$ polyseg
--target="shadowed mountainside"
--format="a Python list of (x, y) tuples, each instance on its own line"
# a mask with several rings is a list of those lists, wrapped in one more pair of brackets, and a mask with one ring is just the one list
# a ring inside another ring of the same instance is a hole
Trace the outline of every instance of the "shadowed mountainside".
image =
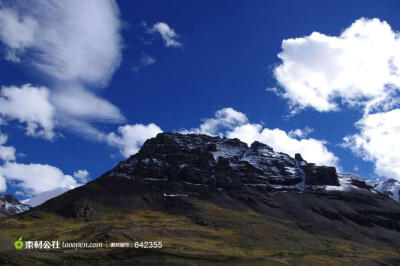
[[(127, 263), (139, 265), (188, 265), (220, 265), (225, 263), (240, 265), (247, 263), (258, 265), (336, 265), (351, 264), (376, 265), (400, 265), (400, 204), (386, 196), (375, 191), (362, 181), (337, 173), (334, 167), (317, 166), (303, 160), (299, 154), (292, 158), (288, 155), (276, 152), (267, 145), (255, 142), (250, 147), (236, 139), (224, 139), (202, 135), (184, 135), (173, 133), (161, 133), (155, 138), (147, 140), (139, 152), (122, 162), (99, 178), (83, 186), (69, 191), (27, 212), (0, 220), (0, 263), (24, 264), (36, 262), (43, 264), (112, 264)], [(54, 240), (76, 242), (106, 242), (163, 241), (163, 249), (122, 248), (40, 251), (15, 250), (11, 244), (20, 236), (32, 240)]]

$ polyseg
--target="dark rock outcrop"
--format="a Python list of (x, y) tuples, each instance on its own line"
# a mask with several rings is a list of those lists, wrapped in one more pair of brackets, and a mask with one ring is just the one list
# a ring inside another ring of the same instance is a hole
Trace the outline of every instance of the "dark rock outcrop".
[(298, 154), (293, 158), (286, 154), (274, 151), (270, 146), (256, 141), (249, 147), (238, 139), (228, 139), (204, 135), (167, 133), (161, 133), (155, 138), (146, 141), (139, 152), (120, 164), (117, 168), (108, 174), (109, 177), (121, 176), (133, 180), (146, 182), (161, 181), (168, 181), (179, 182), (185, 186), (198, 189), (225, 189), (240, 186), (265, 186), (273, 188), (278, 188), (282, 186), (297, 186), (292, 189), (298, 189), (307, 185), (339, 185), (335, 168), (331, 167), (317, 166), (308, 163)]
[(339, 182), (337, 174), (335, 167), (317, 166), (310, 164), (305, 165), (303, 168), (306, 178), (306, 184), (309, 185), (329, 185), (338, 186)]

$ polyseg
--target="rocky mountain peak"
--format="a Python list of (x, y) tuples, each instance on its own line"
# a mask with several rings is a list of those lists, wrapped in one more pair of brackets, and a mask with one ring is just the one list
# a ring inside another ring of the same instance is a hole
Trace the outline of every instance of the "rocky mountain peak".
[(299, 162), (305, 162), (305, 161), (302, 157), (300, 153), (296, 153), (295, 156), (295, 160)]
[(339, 186), (338, 176), (334, 167), (319, 166), (306, 162), (299, 153), (293, 158), (287, 154), (274, 151), (270, 146), (256, 141), (250, 147), (238, 139), (230, 139), (198, 134), (160, 133), (154, 138), (147, 140), (143, 145), (139, 152), (120, 164), (106, 175), (110, 177), (123, 177), (140, 182), (148, 182), (156, 184), (158, 182), (173, 181), (180, 185), (175, 188), (181, 193), (195, 193), (201, 190), (216, 190), (229, 189), (233, 187), (250, 187), (260, 189), (288, 189), (305, 190), (307, 186), (324, 185)]

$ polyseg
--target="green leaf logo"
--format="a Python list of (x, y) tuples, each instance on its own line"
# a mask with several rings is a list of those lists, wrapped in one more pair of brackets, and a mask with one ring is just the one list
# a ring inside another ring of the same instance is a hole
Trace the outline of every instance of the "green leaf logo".
[(22, 249), (24, 245), (24, 242), (22, 241), (22, 237), (18, 237), (20, 238), (16, 241), (15, 241), (14, 245), (16, 249)]

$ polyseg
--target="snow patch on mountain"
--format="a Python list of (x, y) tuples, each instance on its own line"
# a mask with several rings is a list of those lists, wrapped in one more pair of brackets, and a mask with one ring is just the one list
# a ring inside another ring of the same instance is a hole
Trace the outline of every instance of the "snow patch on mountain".
[(15, 198), (11, 195), (0, 195), (0, 217), (5, 217), (21, 213), (30, 209), (30, 206), (27, 205), (20, 202)]
[(386, 179), (388, 180), (381, 181), (374, 184), (374, 190), (375, 190), (390, 197), (391, 198), (397, 201), (400, 201), (400, 182), (394, 179)]
[(50, 190), (40, 193), (36, 195), (31, 198), (23, 200), (22, 203), (35, 207), (40, 205), (48, 200), (58, 196), (70, 190), (75, 188), (74, 186), (66, 185), (68, 186), (64, 186)]

